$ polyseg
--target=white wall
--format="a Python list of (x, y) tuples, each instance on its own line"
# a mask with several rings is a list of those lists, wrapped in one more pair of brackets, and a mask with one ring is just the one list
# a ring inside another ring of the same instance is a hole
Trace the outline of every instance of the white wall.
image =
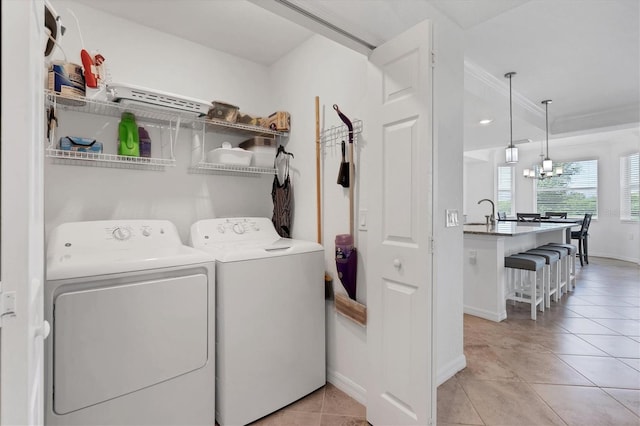
[(458, 209), (460, 224), (463, 218), (463, 139), (464, 79), (464, 47), (463, 32), (460, 28), (429, 5), (430, 9), (430, 17), (434, 23), (434, 50), (436, 54), (436, 65), (434, 69), (434, 202), (434, 222), (433, 227), (435, 243), (434, 260), (435, 309), (436, 369), (436, 383), (441, 384), (467, 365), (463, 349), (463, 271), (461, 267), (463, 260), (463, 239), (462, 226), (445, 228), (445, 209)]
[[(148, 171), (52, 164), (49, 158), (45, 161), (46, 233), (62, 222), (86, 220), (155, 218), (172, 220), (179, 229), (182, 238), (186, 243), (190, 224), (202, 218), (233, 216), (271, 216), (272, 206), (270, 195), (272, 176), (255, 177), (220, 175), (189, 174), (187, 169), (191, 158), (191, 130), (182, 128), (176, 148), (176, 167), (169, 167), (164, 171)], [(63, 47), (69, 61), (78, 63), (81, 47), (75, 23), (66, 8), (71, 9), (79, 18), (85, 45), (88, 50), (98, 49), (105, 57), (114, 81), (152, 88), (208, 101), (222, 100), (239, 106), (242, 111), (265, 115), (282, 108), (272, 99), (266, 67), (131, 22), (69, 1), (54, 1), (54, 6), (68, 30), (63, 38)], [(118, 120), (59, 112), (60, 127), (57, 134), (94, 137), (105, 143), (105, 153), (115, 153)], [(208, 133), (206, 150), (220, 146), (223, 140), (239, 142), (245, 138)], [(151, 128), (153, 156), (158, 156), (163, 136), (166, 144), (168, 133)]]
[[(592, 220), (589, 232), (589, 254), (640, 263), (640, 224), (621, 221), (619, 217), (620, 201), (620, 157), (640, 150), (639, 129), (624, 129), (603, 130), (592, 134), (550, 139), (549, 153), (552, 160), (561, 162), (594, 159), (598, 159), (598, 218)], [(469, 212), (474, 212), (469, 217), (469, 221), (484, 220), (483, 215), (488, 207), (483, 204), (481, 213), (476, 207), (477, 200), (487, 195), (493, 199), (495, 192), (495, 181), (493, 177), (497, 166), (503, 161), (504, 150), (501, 148), (487, 151), (488, 162), (468, 163), (465, 167), (465, 203)], [(523, 170), (540, 161), (540, 142), (535, 142), (526, 146), (520, 145), (520, 160), (515, 167), (515, 210), (522, 212), (535, 212), (534, 180), (526, 179), (522, 176)]]
[(39, 84), (43, 77), (41, 39), (44, 6), (42, 1), (2, 0), (2, 71), (1, 86), (2, 94), (1, 173), (2, 189), (1, 236), (1, 291), (7, 296), (13, 294), (15, 315), (6, 315), (3, 311), (0, 346), (0, 425), (43, 424), (43, 404), (42, 374), (44, 351), (43, 338), (38, 336), (43, 328), (43, 280), (44, 272), (43, 207), (42, 187), (43, 183), (41, 142), (45, 131), (41, 126), (44, 110), (43, 103), (44, 97)]
[[(362, 118), (364, 114), (362, 102), (366, 94), (367, 57), (320, 36), (314, 36), (272, 66), (271, 83), (275, 91), (275, 97), (287, 110), (296, 112), (292, 119), (292, 129), (286, 149), (296, 155), (292, 162), (295, 205), (293, 228), (293, 238), (316, 240), (317, 236), (315, 141), (315, 95), (320, 97), (321, 130), (343, 124), (331, 106), (337, 103), (343, 113), (353, 120)], [(366, 339), (366, 329), (335, 313), (333, 302), (327, 302), (327, 365), (328, 379), (361, 402), (365, 402), (368, 362)], [(336, 184), (341, 157), (339, 145), (323, 144), (321, 161), (322, 167), (323, 244), (325, 248), (325, 269), (333, 278), (336, 290), (344, 292), (336, 272), (334, 250), (334, 241), (337, 234), (349, 233), (349, 213), (348, 190)], [(366, 260), (366, 233), (357, 233), (356, 246), (359, 251), (358, 300), (366, 304), (366, 283), (363, 279), (364, 264)], [(357, 175), (362, 175), (364, 164), (356, 160)], [(365, 141), (358, 144), (357, 150), (365, 149)], [(362, 188), (363, 182), (357, 182), (356, 191)]]

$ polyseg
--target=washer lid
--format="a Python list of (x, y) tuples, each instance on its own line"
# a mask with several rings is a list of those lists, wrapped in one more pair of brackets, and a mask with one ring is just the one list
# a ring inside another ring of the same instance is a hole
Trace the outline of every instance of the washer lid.
[(55, 280), (121, 273), (195, 264), (213, 261), (211, 255), (182, 244), (176, 228), (171, 222), (163, 220), (118, 220), (111, 221), (76, 222), (63, 224), (54, 229), (50, 235), (47, 250), (47, 280)]
[(216, 259), (221, 262), (230, 262), (273, 257), (319, 251), (323, 250), (322, 246), (314, 242), (281, 238), (276, 232), (270, 219), (264, 218), (248, 217), (250, 218), (225, 218), (201, 220), (191, 225), (190, 244), (194, 247), (213, 254)]
[(293, 255), (314, 252), (321, 252), (324, 250), (322, 246), (314, 242), (281, 238), (269, 243), (250, 244), (244, 243), (237, 243), (212, 244), (201, 249), (212, 254), (218, 262), (233, 262)]

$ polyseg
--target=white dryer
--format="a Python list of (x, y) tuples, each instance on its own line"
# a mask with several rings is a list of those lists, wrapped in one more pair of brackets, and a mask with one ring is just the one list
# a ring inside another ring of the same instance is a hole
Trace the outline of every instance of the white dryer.
[(191, 228), (191, 244), (196, 248), (212, 253), (216, 260), (216, 326), (217, 334), (216, 357), (216, 420), (222, 426), (247, 424), (273, 412), (299, 399), (326, 384), (325, 345), (324, 255), (322, 245), (311, 242), (279, 238), (269, 218), (226, 218), (205, 220), (194, 223)]
[(45, 294), (45, 316), (52, 326), (52, 334), (45, 342), (45, 378), (46, 396), (45, 419), (47, 425), (214, 425), (215, 331), (215, 263), (210, 255), (182, 244), (175, 226), (171, 222), (162, 220), (117, 220), (67, 223), (54, 228), (48, 240)]

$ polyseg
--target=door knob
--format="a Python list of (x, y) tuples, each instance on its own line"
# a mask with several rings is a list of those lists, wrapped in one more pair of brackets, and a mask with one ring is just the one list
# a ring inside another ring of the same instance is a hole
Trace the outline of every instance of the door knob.
[(43, 340), (44, 340), (49, 336), (51, 328), (49, 322), (46, 320), (44, 320), (41, 327), (35, 331), (35, 335), (38, 336), (42, 336)]
[(402, 264), (401, 260), (396, 258), (396, 259), (393, 260), (393, 266), (398, 269), (402, 266)]

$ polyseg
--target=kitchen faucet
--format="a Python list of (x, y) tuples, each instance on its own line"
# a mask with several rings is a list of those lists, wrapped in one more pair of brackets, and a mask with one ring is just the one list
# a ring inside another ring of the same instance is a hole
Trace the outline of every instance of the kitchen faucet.
[(495, 225), (495, 205), (493, 201), (489, 199), (482, 199), (476, 204), (479, 204), (485, 201), (489, 202), (492, 206), (492, 213), (490, 217), (490, 223), (493, 225)]

